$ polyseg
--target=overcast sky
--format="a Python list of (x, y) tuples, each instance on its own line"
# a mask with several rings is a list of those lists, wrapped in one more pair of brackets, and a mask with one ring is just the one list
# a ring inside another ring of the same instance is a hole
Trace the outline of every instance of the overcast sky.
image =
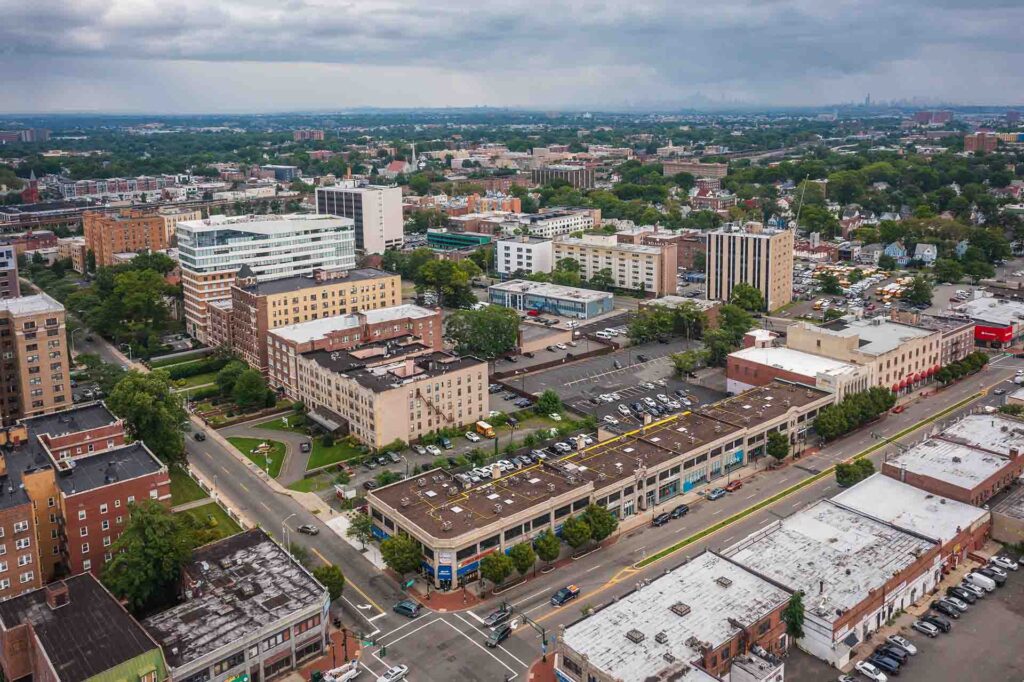
[(0, 0), (0, 61), (5, 87), (0, 109), (7, 112), (124, 111), (159, 113), (339, 109), (356, 106), (506, 106), (599, 109), (721, 101), (771, 105), (817, 105), (848, 101), (921, 98), (970, 104), (1018, 104), (1024, 101), (1024, 2), (1013, 0), (430, 0)]

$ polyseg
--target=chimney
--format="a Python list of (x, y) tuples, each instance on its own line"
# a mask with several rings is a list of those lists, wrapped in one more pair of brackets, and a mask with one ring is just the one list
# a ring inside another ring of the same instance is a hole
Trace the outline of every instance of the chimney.
[(1018, 448), (1010, 448), (1009, 451), (1009, 458), (1010, 460), (1014, 460), (1018, 457), (1020, 453)]
[(46, 602), (50, 609), (53, 610), (70, 603), (70, 596), (68, 587), (64, 581), (60, 580), (46, 585), (45, 592)]

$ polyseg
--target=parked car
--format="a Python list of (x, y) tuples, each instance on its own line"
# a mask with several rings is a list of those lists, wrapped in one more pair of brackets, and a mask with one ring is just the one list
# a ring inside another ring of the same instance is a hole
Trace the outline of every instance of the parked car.
[(480, 436), (473, 432), (465, 432), (465, 438), (471, 442), (478, 442), (481, 440)]
[(982, 567), (974, 571), (972, 575), (986, 577), (993, 581), (996, 585), (1000, 587), (1005, 583), (1006, 579), (1005, 573), (1001, 575), (991, 568), (987, 567)]
[(974, 594), (977, 599), (985, 598), (986, 594), (986, 589), (974, 584), (966, 578), (970, 576), (965, 576), (965, 578), (958, 587)]
[(683, 516), (688, 513), (689, 509), (688, 505), (684, 504), (680, 504), (673, 509), (670, 514), (671, 518), (678, 518)]
[(937, 637), (940, 631), (934, 624), (924, 619), (916, 620), (912, 625), (912, 628), (921, 633), (931, 638)]
[(508, 609), (497, 609), (491, 613), (484, 619), (483, 623), (485, 627), (494, 627), (506, 622), (511, 618), (512, 610)]
[(318, 527), (314, 525), (310, 524), (304, 524), (297, 527), (297, 530), (301, 533), (309, 535), (317, 535), (320, 531)]
[(618, 412), (624, 416), (629, 416), (630, 412), (629, 408), (625, 404), (620, 404), (616, 408)]
[(577, 598), (580, 594), (580, 588), (576, 585), (569, 585), (562, 588), (552, 595), (550, 602), (553, 606), (561, 606), (567, 602)]
[(896, 661), (901, 665), (905, 664), (909, 658), (910, 654), (900, 647), (886, 643), (876, 647), (874, 653), (890, 658)]
[(602, 420), (607, 424), (611, 425), (615, 425), (619, 424), (619, 420), (614, 417), (610, 415), (605, 415)]
[(444, 449), (452, 449), (453, 447), (451, 440), (445, 437), (446, 438), (441, 438), (441, 444)]
[(401, 462), (401, 458), (396, 452), (389, 451), (385, 454), (392, 463), (397, 463)]
[(652, 527), (659, 527), (668, 523), (671, 518), (672, 518), (668, 512), (664, 512), (659, 514), (652, 519)]
[(1009, 576), (1007, 570), (1002, 568), (997, 565), (991, 563), (979, 570), (986, 570), (991, 572), (1005, 579)]
[(930, 608), (944, 615), (954, 619), (959, 619), (960, 613), (958, 609), (951, 604), (941, 600), (933, 600), (930, 605)]
[(664, 404), (668, 404), (669, 400), (668, 396), (662, 393), (660, 393), (655, 396), (657, 400), (663, 403)]
[(429, 445), (426, 449), (429, 454), (436, 457), (441, 455), (441, 450), (438, 446), (434, 445)]
[(706, 500), (713, 501), (725, 496), (728, 493), (722, 488), (715, 488), (707, 494)]
[(961, 586), (949, 586), (946, 591), (947, 596), (955, 597), (968, 604), (972, 604), (976, 602), (978, 597), (972, 592)]
[(372, 480), (367, 480), (362, 484), (365, 490), (372, 490), (378, 487), (377, 481)]
[(562, 420), (561, 414), (557, 413), (552, 413), (548, 415), (550, 419), (557, 422)]
[(378, 677), (376, 682), (396, 682), (405, 678), (408, 672), (408, 666), (400, 664), (389, 668), (381, 675)]
[(901, 648), (902, 649), (912, 656), (917, 654), (917, 648), (906, 638), (897, 634), (887, 636), (886, 641)]
[(201, 442), (206, 440), (206, 434), (200, 431), (201, 432), (196, 432), (193, 437), (197, 441)]
[(859, 661), (855, 664), (855, 668), (863, 675), (874, 682), (887, 682), (888, 678), (883, 672), (870, 662), (864, 661)]
[(955, 596), (951, 596), (947, 595), (946, 597), (940, 599), (941, 601), (945, 601), (953, 606), (962, 613), (967, 611), (969, 609), (969, 605), (966, 601), (962, 600)]
[(952, 625), (950, 621), (937, 614), (930, 613), (923, 616), (921, 619), (932, 624), (944, 633), (948, 633), (952, 629)]
[(1000, 555), (997, 555), (992, 558), (990, 563), (1006, 570), (1017, 571), (1019, 567), (1018, 562), (1008, 557)]
[(416, 454), (421, 455), (427, 455), (427, 449), (421, 445), (417, 444), (412, 446), (412, 448)]
[(737, 479), (730, 482), (726, 485), (724, 489), (728, 492), (733, 492), (740, 489), (743, 484), (741, 480)]
[(422, 607), (418, 602), (406, 599), (408, 600), (401, 600), (393, 605), (393, 610), (394, 612), (409, 618), (414, 618), (419, 615)]
[(900, 665), (898, 661), (887, 656), (874, 654), (868, 657), (867, 661), (888, 675), (899, 676)]
[(504, 623), (494, 628), (488, 637), (485, 641), (485, 645), (490, 648), (494, 648), (498, 646), (511, 635), (512, 631), (511, 623)]

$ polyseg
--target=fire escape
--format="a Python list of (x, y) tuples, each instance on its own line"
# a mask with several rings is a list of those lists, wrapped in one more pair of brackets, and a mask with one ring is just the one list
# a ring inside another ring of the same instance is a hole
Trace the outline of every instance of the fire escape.
[(430, 410), (444, 420), (444, 424), (454, 424), (454, 419), (448, 415), (431, 401), (421, 390), (421, 389), (417, 387), (416, 392), (416, 397), (424, 402)]

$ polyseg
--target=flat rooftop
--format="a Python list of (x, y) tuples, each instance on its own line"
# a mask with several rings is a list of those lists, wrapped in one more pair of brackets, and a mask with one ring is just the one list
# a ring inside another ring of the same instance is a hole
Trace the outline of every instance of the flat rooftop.
[(121, 481), (159, 472), (164, 466), (140, 441), (128, 445), (100, 452), (91, 456), (74, 458), (69, 469), (57, 471), (57, 484), (65, 494), (71, 495), (85, 492)]
[(331, 371), (348, 376), (369, 389), (379, 392), (388, 390), (410, 382), (441, 376), (454, 371), (474, 366), (486, 367), (486, 363), (472, 356), (457, 356), (451, 353), (439, 351), (425, 352), (430, 350), (428, 346), (414, 342), (403, 345), (394, 342), (369, 348), (365, 346), (351, 351), (313, 351), (302, 355)]
[(664, 306), (673, 309), (687, 303), (692, 304), (701, 310), (707, 311), (721, 305), (723, 301), (686, 297), (674, 295), (667, 295), (661, 297), (641, 302), (641, 306)]
[(538, 244), (552, 241), (552, 238), (546, 238), (530, 235), (529, 234), (496, 240), (498, 244)]
[(556, 246), (561, 245), (585, 247), (607, 249), (615, 251), (634, 253), (648, 255), (660, 255), (662, 252), (662, 247), (637, 244), (623, 243), (605, 243), (601, 241), (588, 240), (586, 237), (582, 238), (574, 238), (568, 237), (560, 240), (555, 243)]
[(910, 566), (923, 554), (933, 547), (934, 543), (858, 513), (844, 509), (828, 500), (822, 500), (750, 536), (722, 552), (725, 556), (790, 589), (804, 591), (804, 608), (830, 623), (868, 597), (870, 591), (881, 587), (890, 579)]
[(873, 355), (881, 355), (894, 350), (907, 341), (913, 339), (927, 337), (935, 331), (893, 322), (881, 317), (860, 320), (847, 316), (818, 327), (823, 331), (842, 337), (856, 336), (859, 340), (859, 351)]
[(731, 353), (730, 357), (812, 377), (816, 376), (820, 373), (832, 375), (838, 375), (856, 371), (853, 365), (833, 359), (783, 347), (750, 347)]
[(256, 528), (204, 546), (194, 550), (192, 561), (183, 569), (193, 587), (192, 597), (180, 604), (142, 620), (142, 625), (162, 647), (169, 665), (174, 669), (255, 634), (272, 632), (273, 627), (296, 612), (312, 606), (324, 607), (328, 598), (325, 589), (262, 530)]
[(61, 411), (23, 419), (19, 422), (28, 428), (30, 437), (46, 434), (54, 436), (99, 428), (120, 421), (102, 402), (94, 402), (77, 406)]
[(991, 297), (984, 297), (970, 300), (956, 306), (956, 310), (961, 312), (978, 321), (987, 322), (1003, 326), (1008, 326), (1021, 323), (1024, 318), (1024, 303), (1002, 298), (998, 299)]
[(525, 280), (510, 280), (502, 283), (491, 285), (488, 291), (494, 291), (525, 294), (578, 301), (599, 301), (613, 297), (610, 292), (604, 292), (582, 288), (572, 287), (542, 282), (537, 282)]
[(216, 214), (204, 219), (178, 222), (177, 226), (195, 232), (214, 231), (224, 229), (235, 229), (252, 233), (274, 235), (301, 231), (305, 229), (343, 229), (354, 230), (354, 219), (325, 214), (294, 214), (277, 214), (228, 216)]
[(931, 538), (942, 544), (956, 537), (960, 530), (971, 528), (975, 523), (987, 517), (990, 513), (983, 509), (954, 500), (932, 494), (880, 473), (876, 473), (832, 498), (835, 503), (905, 530)]
[(1024, 454), (1024, 421), (1003, 414), (976, 414), (967, 416), (948, 427), (937, 436), (942, 439), (1005, 456), (1009, 456), (1011, 449), (1016, 449), (1019, 453)]
[(69, 602), (53, 610), (46, 602), (47, 586), (19, 596), (0, 602), (0, 621), (6, 629), (23, 624), (31, 624), (34, 632), (61, 682), (79, 682), (98, 676), (123, 663), (159, 648), (139, 624), (98, 581), (91, 573), (86, 572), (62, 580), (68, 591)]
[(387, 277), (399, 277), (396, 274), (373, 268), (350, 269), (344, 276), (318, 280), (312, 275), (298, 275), (259, 282), (252, 286), (241, 287), (244, 291), (259, 295), (270, 295), (295, 292), (308, 289), (328, 287)]
[[(493, 524), (509, 513), (533, 507), (576, 490), (581, 497), (621, 481), (633, 478), (638, 467), (652, 468), (713, 443), (720, 443), (723, 449), (742, 448), (745, 426), (740, 425), (750, 413), (750, 418), (765, 421), (790, 408), (784, 404), (787, 397), (793, 406), (803, 406), (830, 394), (821, 391), (776, 381), (727, 400), (738, 402), (728, 408), (716, 411), (718, 403), (698, 412), (685, 412), (654, 423), (643, 430), (636, 430), (558, 458), (553, 458), (467, 488), (444, 470), (435, 470), (371, 491), (369, 495), (400, 513), (405, 520), (433, 537), (452, 537)], [(715, 415), (729, 416), (733, 421), (723, 421)], [(755, 416), (759, 408), (763, 412), (761, 417)]]
[[(741, 632), (731, 621), (751, 626), (790, 600), (789, 593), (726, 559), (709, 552), (701, 555), (566, 628), (564, 634), (564, 643), (581, 655), (586, 655), (590, 664), (615, 679), (624, 682), (644, 682), (657, 677), (680, 663), (699, 660), (701, 643), (717, 648)], [(666, 653), (683, 661), (667, 661)]]
[(7, 299), (0, 299), (0, 310), (8, 311), (13, 315), (27, 315), (49, 313), (62, 313), (65, 309), (61, 303), (44, 293)]
[(285, 326), (269, 330), (270, 334), (295, 343), (303, 343), (323, 338), (334, 332), (360, 327), (364, 318), (368, 324), (407, 319), (420, 319), (435, 315), (436, 311), (410, 304), (402, 305), (374, 310), (361, 311), (357, 314), (338, 315)]
[(1002, 470), (1009, 462), (1008, 458), (963, 445), (938, 438), (931, 438), (889, 459), (887, 463), (897, 470), (904, 468), (909, 472), (942, 481), (963, 489), (970, 490), (978, 486), (991, 476)]
[(699, 411), (703, 414), (737, 426), (746, 427), (769, 421), (783, 415), (795, 407), (803, 407), (821, 399), (832, 396), (829, 392), (801, 384), (780, 380), (776, 380), (762, 386), (755, 387), (737, 395), (728, 397), (706, 406)]

